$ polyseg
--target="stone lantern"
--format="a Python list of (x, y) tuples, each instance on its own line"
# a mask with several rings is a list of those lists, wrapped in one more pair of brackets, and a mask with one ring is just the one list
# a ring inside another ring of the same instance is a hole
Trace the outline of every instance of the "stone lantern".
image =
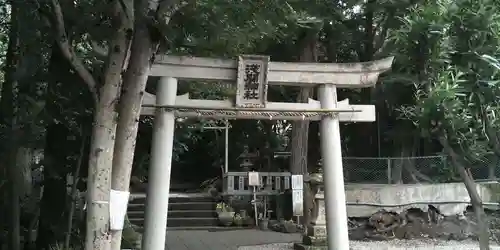
[(243, 151), (237, 158), (241, 160), (240, 167), (243, 172), (247, 172), (253, 170), (254, 164), (254, 158), (255, 160), (258, 156), (258, 153), (250, 153), (249, 150), (248, 146), (244, 146), (244, 150)]

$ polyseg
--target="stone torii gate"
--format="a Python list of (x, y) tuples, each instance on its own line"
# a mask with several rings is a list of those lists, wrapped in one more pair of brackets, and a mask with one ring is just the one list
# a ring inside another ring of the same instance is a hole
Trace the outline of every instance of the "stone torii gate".
[[(151, 69), (150, 76), (161, 77), (156, 95), (145, 94), (141, 115), (155, 115), (151, 163), (149, 173), (149, 185), (147, 197), (143, 246), (145, 250), (164, 249), (166, 232), (175, 117), (202, 117), (216, 119), (268, 119), (291, 120), (320, 120), (321, 149), (325, 191), (325, 200), (328, 242), (329, 249), (348, 250), (349, 246), (339, 125), (339, 121), (348, 122), (372, 122), (376, 120), (374, 105), (350, 105), (348, 100), (337, 101), (337, 88), (356, 88), (371, 87), (376, 84), (379, 74), (390, 69), (393, 58), (387, 58), (377, 61), (361, 63), (302, 63), (270, 62), (268, 56), (241, 55), (237, 60), (224, 60), (209, 58), (166, 56), (157, 57)], [(176, 96), (178, 79), (184, 80), (221, 81), (235, 82), (237, 89), (235, 100), (204, 100), (190, 99), (188, 94)], [(320, 84), (318, 92), (319, 101), (311, 99), (306, 103), (267, 102), (267, 89), (268, 85), (306, 86), (312, 87)]]

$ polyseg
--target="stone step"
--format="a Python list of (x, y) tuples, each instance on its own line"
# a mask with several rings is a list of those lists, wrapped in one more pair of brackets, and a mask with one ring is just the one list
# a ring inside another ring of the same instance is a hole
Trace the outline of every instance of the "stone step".
[[(168, 219), (175, 218), (215, 218), (217, 217), (217, 213), (213, 210), (176, 210), (172, 211), (168, 211)], [(145, 213), (142, 209), (137, 211), (131, 211), (127, 212), (129, 219), (136, 218), (144, 218)]]
[[(206, 194), (172, 194), (169, 199), (169, 203), (175, 203), (179, 202), (183, 203), (190, 202), (214, 202), (214, 201), (213, 197), (209, 196)], [(146, 201), (146, 195), (144, 194), (135, 194), (131, 195), (132, 199), (131, 198), (130, 204), (134, 204), (145, 203)]]
[[(191, 211), (200, 211), (215, 210), (216, 206), (216, 202), (176, 202), (172, 203), (169, 203), (169, 211), (182, 211), (186, 210)], [(144, 211), (145, 209), (145, 204), (143, 203), (130, 203), (128, 206), (128, 211)]]
[[(242, 227), (238, 227), (212, 226), (199, 226), (185, 227), (182, 226), (178, 227), (171, 227), (166, 229), (169, 231), (183, 230), (181, 231), (190, 230), (196, 230), (200, 231), (201, 230), (211, 232), (231, 231), (240, 230), (244, 230), (253, 229), (256, 227), (252, 226)], [(137, 232), (143, 233), (145, 228), (141, 227), (136, 228)]]
[[(172, 218), (167, 220), (167, 226), (168, 228), (185, 227), (210, 227), (217, 226), (218, 224), (218, 219), (216, 218)], [(135, 225), (141, 227), (145, 226), (144, 225), (144, 219), (140, 218), (130, 218), (130, 222)]]

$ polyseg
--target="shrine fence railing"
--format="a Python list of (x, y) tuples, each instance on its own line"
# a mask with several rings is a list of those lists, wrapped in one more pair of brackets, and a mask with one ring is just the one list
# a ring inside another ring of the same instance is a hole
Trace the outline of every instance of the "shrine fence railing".
[[(291, 172), (259, 172), (260, 182), (262, 185), (256, 190), (256, 194), (261, 195), (275, 195), (288, 189), (291, 187)], [(253, 191), (251, 186), (249, 188), (248, 181), (248, 172), (229, 172), (224, 175), (224, 195), (251, 195)]]

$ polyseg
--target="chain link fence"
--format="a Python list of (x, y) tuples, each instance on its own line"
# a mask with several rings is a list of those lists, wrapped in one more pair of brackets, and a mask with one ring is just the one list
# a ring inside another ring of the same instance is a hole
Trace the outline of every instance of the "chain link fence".
[[(386, 184), (434, 183), (441, 183), (461, 181), (448, 156), (424, 156), (422, 157), (403, 157), (377, 158), (343, 157), (344, 177), (346, 183)], [(470, 166), (471, 173), (476, 180), (492, 179), (500, 176), (500, 162), (494, 157), (490, 157), (477, 162)]]
[(470, 166), (470, 170), (473, 176), (476, 180), (483, 180), (498, 179), (500, 176), (500, 159), (494, 155), (490, 155), (490, 156), (478, 160)]

